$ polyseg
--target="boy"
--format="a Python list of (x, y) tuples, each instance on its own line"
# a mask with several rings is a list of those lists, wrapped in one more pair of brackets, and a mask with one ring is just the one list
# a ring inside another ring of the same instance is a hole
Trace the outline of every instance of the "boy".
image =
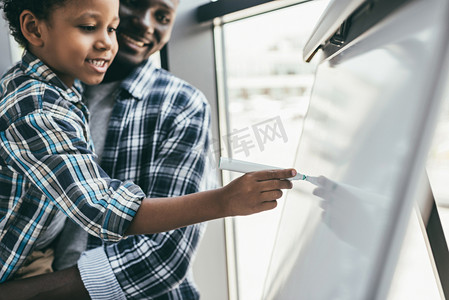
[(100, 83), (117, 50), (115, 32), (118, 22), (118, 0), (62, 0), (34, 1), (3, 0), (2, 4), (13, 34), (17, 41), (26, 48), (22, 61), (5, 74), (0, 82), (0, 260), (0, 283), (12, 277), (34, 250), (46, 251), (64, 222), (63, 213), (91, 234), (106, 240), (115, 241), (128, 234), (154, 233), (226, 216), (250, 214), (274, 208), (283, 188), (291, 188), (291, 182), (282, 180), (295, 175), (295, 170), (265, 171), (244, 175), (222, 188), (205, 192), (164, 199), (158, 198), (147, 199), (139, 187), (129, 182), (122, 182), (109, 178), (95, 162), (87, 124), (88, 111), (81, 101), (79, 79), (88, 85)]

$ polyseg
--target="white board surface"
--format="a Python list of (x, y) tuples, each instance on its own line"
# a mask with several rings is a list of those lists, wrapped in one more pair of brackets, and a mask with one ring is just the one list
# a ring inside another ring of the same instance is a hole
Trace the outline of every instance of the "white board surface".
[(414, 202), (419, 179), (424, 169), (426, 156), (441, 100), (439, 94), (444, 81), (449, 26), (448, 3), (442, 0), (415, 0), (405, 5), (364, 34), (335, 56), (320, 63), (317, 70), (316, 79), (297, 154), (295, 166), (299, 172), (321, 178), (318, 186), (307, 182), (296, 182), (293, 190), (288, 192), (264, 290), (264, 299), (308, 299), (336, 300), (351, 299), (385, 299)]

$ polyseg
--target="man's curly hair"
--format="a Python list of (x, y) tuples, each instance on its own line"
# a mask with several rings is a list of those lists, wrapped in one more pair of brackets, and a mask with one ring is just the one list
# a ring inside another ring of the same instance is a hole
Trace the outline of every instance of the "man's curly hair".
[(21, 31), (20, 24), (20, 15), (24, 10), (28, 10), (35, 14), (36, 17), (43, 20), (47, 20), (51, 13), (54, 8), (60, 6), (64, 5), (68, 0), (1, 0), (0, 4), (0, 8), (4, 11), (4, 16), (9, 25), (10, 30), (11, 34), (14, 38), (21, 46), (26, 47), (28, 42), (23, 35)]

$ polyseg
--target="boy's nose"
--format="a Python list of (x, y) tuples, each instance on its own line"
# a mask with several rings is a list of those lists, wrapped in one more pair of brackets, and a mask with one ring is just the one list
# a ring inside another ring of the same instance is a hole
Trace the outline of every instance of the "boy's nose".
[(109, 33), (105, 33), (98, 39), (95, 45), (96, 48), (102, 50), (108, 50), (112, 48), (113, 42), (112, 38)]

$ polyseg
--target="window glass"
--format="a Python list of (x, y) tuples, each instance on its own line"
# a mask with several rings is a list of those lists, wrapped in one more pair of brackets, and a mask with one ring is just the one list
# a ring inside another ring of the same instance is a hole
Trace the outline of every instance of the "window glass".
[(13, 63), (18, 62), (21, 58), (23, 52), (23, 48), (20, 46), (18, 44), (10, 34), (10, 40), (11, 58)]
[(437, 125), (427, 163), (427, 172), (434, 197), (437, 204), (441, 220), (443, 224), (443, 229), (446, 235), (449, 233), (449, 185), (447, 184), (449, 176), (449, 98), (447, 92), (446, 95), (445, 100), (441, 109), (440, 118)]

